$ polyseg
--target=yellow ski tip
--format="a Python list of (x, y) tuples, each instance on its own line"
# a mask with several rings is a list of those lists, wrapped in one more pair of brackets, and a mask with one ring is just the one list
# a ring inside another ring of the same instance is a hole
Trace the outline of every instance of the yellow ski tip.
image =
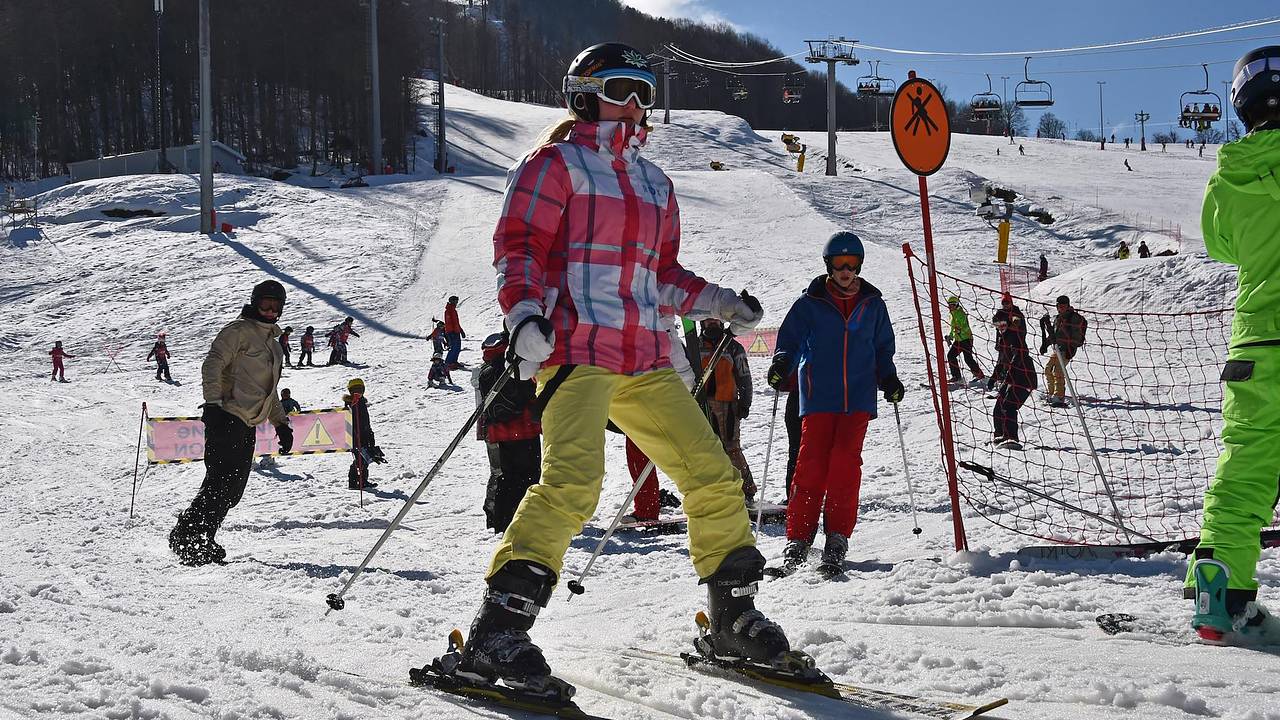
[(706, 629), (710, 628), (710, 622), (708, 617), (704, 611), (699, 611), (695, 617), (695, 622), (698, 627)]
[(449, 635), (449, 639), (451, 644), (457, 651), (461, 652), (464, 648), (464, 636), (458, 628), (454, 628)]

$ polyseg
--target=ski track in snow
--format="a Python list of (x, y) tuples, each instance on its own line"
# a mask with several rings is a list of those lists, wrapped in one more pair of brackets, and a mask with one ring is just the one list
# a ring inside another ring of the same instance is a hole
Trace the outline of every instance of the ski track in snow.
[[(1, 302), (10, 321), (0, 335), (0, 435), (11, 476), (0, 497), (0, 718), (436, 718), (512, 716), (407, 685), (407, 670), (443, 652), (449, 630), (471, 622), (493, 542), (480, 510), (488, 469), (482, 445), (469, 436), (351, 592), (344, 611), (325, 614), (324, 596), (344, 582), (475, 406), (469, 371), (454, 373), (457, 390), (426, 390), (427, 334), (450, 293), (463, 297), (464, 362), (476, 363), (480, 339), (499, 328), (490, 235), (501, 204), (505, 170), (561, 111), (494, 100), (450, 88), (450, 137), (457, 175), (377, 178), (371, 188), (329, 191), (230, 175), (217, 177), (219, 218), (237, 226), (231, 235), (197, 235), (197, 182), (187, 175), (114, 178), (55, 188), (42, 197), (41, 231), (17, 230), (3, 251)], [(823, 177), (824, 135), (801, 133), (811, 152), (803, 175), (772, 131), (756, 133), (738, 118), (707, 111), (678, 111), (654, 132), (646, 154), (673, 176), (683, 217), (682, 262), (709, 279), (756, 292), (773, 326), (821, 266), (820, 247), (834, 228), (850, 224), (868, 241), (866, 277), (884, 291), (897, 333), (899, 371), (909, 389), (902, 413), (924, 535), (914, 537), (892, 415), (874, 421), (866, 438), (861, 518), (851, 544), (849, 582), (823, 583), (811, 569), (761, 585), (760, 605), (837, 680), (961, 701), (1009, 697), (993, 717), (1022, 719), (1219, 717), (1235, 720), (1280, 720), (1280, 660), (1272, 653), (1132, 634), (1104, 637), (1092, 623), (1098, 612), (1125, 611), (1184, 627), (1191, 608), (1179, 597), (1185, 557), (1170, 552), (1139, 561), (1031, 561), (1013, 554), (1028, 541), (965, 513), (972, 551), (953, 552), (949, 507), (901, 245), (921, 242), (915, 178), (900, 167), (886, 134), (840, 134), (840, 178)], [(1100, 154), (1088, 144), (1025, 140), (1026, 158), (998, 138), (956, 136), (947, 167), (929, 180), (939, 264), (951, 274), (994, 287), (994, 233), (975, 215), (966, 188), (986, 178), (1021, 192), (1020, 206), (1046, 208), (1059, 220), (1049, 227), (1015, 219), (1014, 248), (1022, 263), (1045, 251), (1057, 276), (1032, 289), (1038, 299), (1069, 291), (1077, 307), (1137, 308), (1159, 296), (1175, 310), (1229, 304), (1235, 273), (1195, 252), (1200, 195), (1214, 163), (1182, 148), (1125, 155), (1139, 172), (1117, 171), (1123, 149)], [(287, 370), (283, 383), (306, 408), (335, 406), (352, 375), (367, 381), (374, 427), (389, 458), (362, 507), (345, 485), (347, 457), (291, 457), (254, 474), (219, 536), (231, 555), (227, 566), (181, 568), (166, 548), (167, 532), (202, 480), (201, 464), (157, 466), (141, 474), (135, 519), (127, 517), (141, 402), (156, 416), (197, 414), (200, 362), (215, 332), (235, 316), (253, 284), (270, 274), (290, 290), (283, 321), (296, 330), (315, 325), (318, 337), (348, 314), (357, 320), (349, 356), (364, 367)], [(678, 535), (614, 537), (579, 598), (560, 587), (532, 633), (588, 712), (620, 718), (889, 718), (818, 698), (798, 697), (613, 652), (632, 646), (674, 653), (687, 648), (704, 595)], [(575, 577), (629, 486), (620, 439), (611, 436), (601, 512), (567, 552), (565, 572)], [(1117, 240), (1146, 238), (1155, 251), (1174, 240), (1125, 226), (1126, 213), (1181, 221), (1185, 252), (1171, 259), (1107, 261)], [(757, 396), (742, 431), (746, 454), (760, 481), (773, 396), (762, 381), (765, 361), (755, 358)], [(167, 330), (176, 386), (156, 383), (144, 358), (157, 331)], [(48, 382), (48, 351), (56, 338), (71, 352), (65, 385)], [(778, 428), (766, 495), (776, 500), (785, 462), (785, 433)], [(1265, 598), (1280, 586), (1280, 559), (1268, 550), (1259, 569)], [(772, 564), (781, 553), (783, 527), (767, 525), (759, 543)], [(108, 208), (162, 210), (160, 217), (107, 218)]]

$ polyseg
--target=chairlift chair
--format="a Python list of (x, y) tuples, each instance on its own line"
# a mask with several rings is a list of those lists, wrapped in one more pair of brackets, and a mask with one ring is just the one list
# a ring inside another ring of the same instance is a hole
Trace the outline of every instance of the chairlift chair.
[(1200, 90), (1184, 92), (1180, 97), (1180, 127), (1198, 130), (1204, 130), (1221, 118), (1221, 99), (1219, 95), (1209, 90), (1207, 64), (1201, 64), (1205, 77), (1205, 87)]
[(732, 100), (737, 101), (747, 100), (749, 94), (747, 90), (739, 79), (735, 77), (730, 77), (726, 82), (726, 89), (730, 94)]
[(782, 93), (782, 100), (784, 104), (792, 104), (800, 102), (802, 98), (805, 85), (805, 79), (803, 74), (794, 74), (785, 76)]
[(1002, 98), (992, 90), (990, 75), (986, 74), (988, 85), (988, 91), (975, 94), (971, 97), (970, 110), (975, 119), (984, 119), (992, 115), (998, 115), (1002, 110)]
[(874, 61), (873, 79), (877, 85), (875, 94), (882, 96), (892, 96), (896, 94), (897, 86), (896, 81), (880, 75), (878, 68), (880, 60)]
[(1020, 81), (1015, 87), (1015, 104), (1020, 107), (1038, 108), (1052, 106), (1054, 102), (1052, 94), (1052, 87), (1050, 83), (1029, 78), (1029, 62), (1032, 56), (1027, 56), (1024, 65), (1024, 81)]

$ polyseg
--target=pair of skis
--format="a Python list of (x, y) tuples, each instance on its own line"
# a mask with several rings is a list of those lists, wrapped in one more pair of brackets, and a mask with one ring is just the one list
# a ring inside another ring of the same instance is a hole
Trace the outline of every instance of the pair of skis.
[[(672, 654), (637, 648), (628, 648), (620, 653), (627, 657), (680, 664), (693, 669), (760, 683), (787, 690), (815, 694), (863, 708), (908, 713), (920, 717), (960, 720), (976, 718), (1009, 702), (1005, 697), (979, 705), (937, 700), (849, 684), (836, 682), (814, 667), (809, 656), (796, 652), (790, 653), (796, 661), (786, 670), (741, 659), (724, 658), (695, 653)], [(570, 720), (607, 720), (583, 711), (572, 699), (573, 687), (553, 677), (550, 686), (535, 690), (490, 682), (457, 670), (463, 639), (456, 628), (450, 635), (449, 652), (429, 665), (410, 671), (410, 684), (429, 687), (475, 701)], [(699, 624), (703, 624), (705, 616), (699, 612)]]

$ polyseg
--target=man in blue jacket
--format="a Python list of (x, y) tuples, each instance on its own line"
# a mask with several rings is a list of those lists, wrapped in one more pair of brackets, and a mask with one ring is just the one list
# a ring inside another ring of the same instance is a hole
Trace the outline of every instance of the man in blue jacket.
[(842, 566), (856, 518), (861, 475), (861, 450), (869, 420), (876, 416), (878, 387), (889, 402), (899, 402), (905, 393), (892, 359), (895, 351), (893, 331), (881, 292), (860, 276), (865, 252), (859, 237), (850, 231), (838, 231), (827, 241), (823, 255), (828, 273), (814, 279), (789, 311), (780, 328), (768, 382), (776, 389), (796, 370), (802, 420), (801, 439), (787, 515), (787, 545), (784, 551), (784, 572), (792, 572), (805, 562), (816, 533), (819, 513), (823, 514), (826, 537), (822, 564)]

